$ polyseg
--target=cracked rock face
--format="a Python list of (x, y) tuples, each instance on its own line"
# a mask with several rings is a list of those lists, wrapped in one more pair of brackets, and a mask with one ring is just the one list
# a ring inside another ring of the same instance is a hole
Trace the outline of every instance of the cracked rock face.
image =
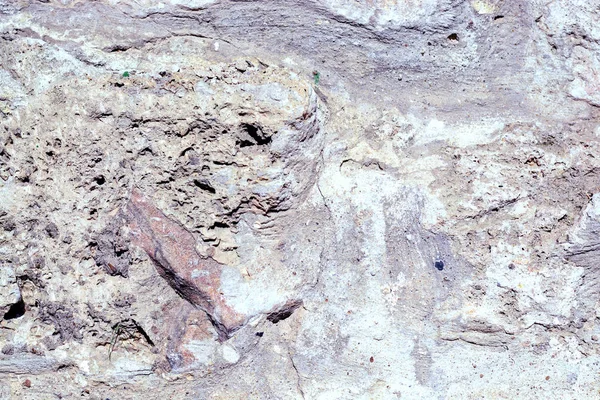
[(600, 132), (598, 79), (600, 40), (598, 3), (575, 0), (557, 2), (488, 0), (350, 1), (98, 0), (0, 1), (0, 399), (83, 398), (163, 398), (250, 399), (598, 398), (600, 272)]

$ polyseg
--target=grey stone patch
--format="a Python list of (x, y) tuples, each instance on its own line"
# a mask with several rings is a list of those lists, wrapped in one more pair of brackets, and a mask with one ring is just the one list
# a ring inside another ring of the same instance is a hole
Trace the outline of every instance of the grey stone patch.
[(23, 375), (26, 374), (38, 374), (50, 372), (66, 367), (70, 365), (68, 362), (60, 361), (50, 357), (39, 356), (23, 354), (1, 357), (0, 358), (0, 374), (6, 374), (10, 373)]

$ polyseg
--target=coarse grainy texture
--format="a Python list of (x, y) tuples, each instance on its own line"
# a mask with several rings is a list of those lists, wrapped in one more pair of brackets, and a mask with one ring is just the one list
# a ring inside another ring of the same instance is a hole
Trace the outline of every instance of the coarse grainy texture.
[(196, 0), (0, 0), (0, 399), (480, 399), (597, 399), (600, 395), (600, 288), (600, 1), (411, 0), (282, 0), (272, 1)]

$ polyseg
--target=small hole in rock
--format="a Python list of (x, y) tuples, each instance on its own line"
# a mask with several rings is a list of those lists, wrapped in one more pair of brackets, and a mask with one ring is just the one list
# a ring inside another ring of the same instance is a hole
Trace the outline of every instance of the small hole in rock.
[(212, 186), (208, 180), (204, 179), (194, 179), (193, 184), (194, 182), (194, 185), (201, 189), (209, 192), (210, 193), (215, 194), (216, 190)]
[(504, 17), (503, 15), (496, 15), (498, 16), (494, 16), (493, 19), (495, 21), (501, 19), (505, 18)]
[(9, 309), (4, 315), (4, 319), (7, 320), (15, 319), (21, 317), (25, 314), (25, 305), (22, 299), (16, 303), (12, 305)]
[(449, 39), (447, 40), (454, 41), (458, 41), (459, 39), (458, 35), (455, 33), (450, 34), (447, 38)]
[(94, 181), (99, 185), (103, 185), (106, 181), (104, 176), (102, 175), (100, 175), (96, 177), (95, 176)]
[(271, 137), (266, 137), (260, 127), (250, 124), (245, 123), (241, 125), (242, 130), (246, 132), (249, 138), (240, 140), (240, 147), (246, 147), (254, 145), (263, 145), (271, 143)]
[(267, 320), (275, 324), (290, 317), (298, 307), (302, 306), (302, 302), (303, 301), (299, 300), (289, 302), (281, 309), (268, 315)]
[(282, 310), (282, 311), (269, 315), (267, 318), (269, 321), (275, 324), (290, 317), (293, 313), (293, 310)]

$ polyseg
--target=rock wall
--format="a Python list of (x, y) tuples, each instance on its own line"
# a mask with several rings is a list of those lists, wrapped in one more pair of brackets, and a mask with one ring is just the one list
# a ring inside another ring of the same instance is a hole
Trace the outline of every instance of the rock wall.
[(88, 398), (93, 399), (353, 399), (598, 398), (600, 243), (600, 27), (600, 3), (568, 0), (558, 2), (486, 0), (260, 1), (206, 0), (0, 0), (0, 399)]

